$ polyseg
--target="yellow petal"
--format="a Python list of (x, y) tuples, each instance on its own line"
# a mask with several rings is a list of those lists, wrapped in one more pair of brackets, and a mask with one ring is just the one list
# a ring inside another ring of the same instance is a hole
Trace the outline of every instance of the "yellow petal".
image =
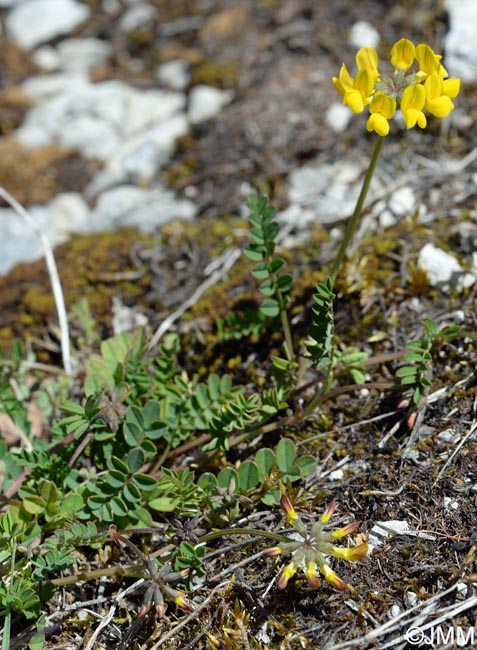
[(290, 500), (286, 494), (281, 494), (280, 504), (285, 513), (288, 522), (292, 525), (299, 519), (299, 517), (292, 505)]
[(364, 98), (362, 94), (359, 90), (352, 90), (345, 93), (344, 99), (344, 103), (349, 106), (354, 113), (361, 113), (364, 109)]
[(365, 100), (370, 96), (373, 91), (374, 84), (374, 80), (371, 73), (366, 70), (359, 70), (353, 84), (353, 88), (360, 91), (363, 96)]
[(440, 58), (426, 43), (417, 45), (415, 54), (420, 67), (418, 74), (420, 76), (425, 77), (433, 73), (438, 71), (441, 66), (440, 62)]
[(427, 124), (427, 120), (423, 112), (419, 110), (411, 108), (407, 110), (403, 110), (403, 115), (406, 125), (407, 129), (414, 127), (417, 123), (420, 128), (425, 128)]
[(364, 543), (353, 547), (345, 548), (337, 547), (333, 547), (332, 554), (336, 558), (351, 561), (356, 561), (361, 559), (367, 555), (368, 549), (368, 543)]
[(356, 521), (349, 524), (342, 528), (334, 530), (331, 534), (334, 539), (340, 539), (343, 537), (352, 533), (358, 529), (361, 523), (360, 521)]
[(428, 101), (438, 97), (442, 94), (442, 81), (439, 76), (435, 71), (434, 73), (430, 74), (426, 80), (424, 85), (426, 97)]
[(281, 574), (277, 584), (278, 589), (282, 590), (287, 586), (289, 579), (297, 572), (297, 568), (294, 562), (292, 561), (284, 568)]
[(333, 77), (332, 82), (339, 93), (344, 97), (345, 93), (353, 88), (354, 79), (351, 76), (345, 64), (342, 64), (340, 71), (339, 77)]
[(454, 105), (449, 97), (443, 95), (437, 98), (430, 100), (426, 102), (426, 107), (429, 112), (436, 117), (443, 118), (449, 115), (452, 110), (454, 109)]
[(334, 498), (328, 505), (321, 517), (321, 521), (326, 524), (328, 523), (336, 507), (336, 501)]
[(340, 590), (345, 590), (347, 587), (346, 583), (340, 578), (337, 575), (326, 562), (321, 568), (323, 575), (327, 581), (331, 583), (334, 587)]
[(403, 112), (412, 109), (416, 109), (420, 112), (424, 107), (426, 96), (426, 92), (423, 86), (419, 84), (409, 86), (404, 90), (401, 101), (400, 106)]
[(453, 110), (454, 106), (449, 96), (442, 94), (444, 82), (440, 78), (437, 72), (429, 75), (425, 82), (426, 103), (425, 104), (426, 109), (433, 115), (439, 118), (445, 117)]
[(372, 47), (364, 47), (359, 49), (356, 55), (356, 63), (358, 70), (365, 70), (372, 74), (373, 79), (377, 79), (379, 75), (378, 68), (378, 55), (376, 49)]
[(371, 113), (379, 113), (383, 115), (387, 120), (391, 119), (394, 115), (396, 108), (396, 101), (391, 97), (381, 92), (379, 92), (374, 95), (369, 108)]
[(391, 63), (396, 68), (405, 71), (410, 68), (414, 61), (415, 55), (415, 46), (410, 40), (403, 38), (394, 44), (391, 50)]
[(450, 78), (442, 81), (442, 93), (447, 96), (451, 98), (455, 98), (459, 94), (460, 88), (460, 79), (456, 78)]
[(388, 120), (384, 116), (379, 113), (371, 114), (367, 122), (366, 127), (369, 132), (374, 131), (379, 135), (383, 137), (388, 135), (390, 128)]

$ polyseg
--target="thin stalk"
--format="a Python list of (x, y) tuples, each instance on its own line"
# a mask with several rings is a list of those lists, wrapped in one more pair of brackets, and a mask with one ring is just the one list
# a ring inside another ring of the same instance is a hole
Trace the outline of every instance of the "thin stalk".
[[(12, 603), (8, 602), (6, 608), (2, 641), (2, 650), (9, 650), (10, 646), (11, 626), (11, 604)], [(15, 570), (16, 550), (16, 541), (14, 537), (11, 546), (10, 571), (10, 576), (8, 590), (9, 595), (11, 595), (13, 584)]]
[(284, 346), (288, 362), (289, 361), (293, 361), (295, 357), (292, 336), (288, 318), (285, 305), (284, 304), (283, 297), (278, 289), (276, 293), (279, 305), (281, 321), (284, 334), (285, 338)]
[(49, 276), (55, 303), (60, 331), (61, 347), (63, 366), (67, 375), (73, 375), (73, 362), (71, 357), (69, 332), (67, 316), (62, 287), (51, 245), (45, 232), (19, 202), (4, 188), (0, 186), (0, 197), (4, 199), (13, 209), (18, 216), (23, 219), (39, 238), (43, 247), (45, 260)]
[(251, 528), (228, 528), (224, 529), (216, 530), (206, 534), (199, 539), (199, 543), (204, 543), (216, 538), (220, 538), (224, 536), (235, 535), (250, 535), (262, 537), (279, 542), (284, 542), (291, 541), (286, 536), (263, 530)]
[(343, 263), (347, 249), (356, 230), (361, 216), (364, 204), (376, 166), (382, 147), (384, 140), (384, 136), (379, 136), (360, 192), (354, 211), (346, 227), (345, 232), (336, 256), (334, 262), (330, 276), (332, 286), (334, 286), (337, 275)]

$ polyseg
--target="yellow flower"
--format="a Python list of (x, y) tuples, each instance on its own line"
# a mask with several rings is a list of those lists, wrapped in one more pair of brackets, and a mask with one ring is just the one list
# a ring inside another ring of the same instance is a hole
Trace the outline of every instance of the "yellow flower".
[(430, 46), (423, 44), (419, 44), (416, 48), (416, 58), (419, 64), (419, 70), (417, 73), (418, 78), (425, 79), (436, 71), (441, 78), (446, 78), (448, 75), (446, 70), (440, 62), (442, 56), (435, 53)]
[(449, 96), (443, 93), (443, 84), (442, 80), (437, 72), (434, 72), (427, 77), (424, 86), (426, 99), (425, 100), (425, 108), (433, 115), (439, 118), (446, 117), (453, 110), (454, 106)]
[(331, 542), (341, 538), (355, 531), (359, 526), (361, 522), (353, 522), (340, 529), (329, 531), (324, 530), (336, 508), (336, 501), (333, 499), (319, 519), (313, 525), (309, 530), (294, 509), (287, 495), (282, 493), (280, 503), (286, 515), (288, 521), (296, 531), (294, 538), (287, 538), (278, 546), (265, 549), (263, 556), (274, 557), (281, 554), (291, 554), (292, 558), (290, 563), (282, 570), (277, 585), (280, 590), (286, 587), (291, 577), (295, 575), (299, 567), (304, 566), (305, 570), (305, 575), (311, 588), (316, 588), (320, 585), (319, 572), (336, 588), (343, 590), (349, 587), (342, 579), (337, 576), (326, 561), (325, 556), (330, 555), (342, 559), (353, 561), (362, 559), (368, 553), (368, 544), (364, 543), (357, 546), (352, 546), (345, 548), (334, 546)]
[(345, 64), (343, 63), (340, 70), (339, 78), (335, 77), (332, 78), (332, 81), (337, 91), (344, 97), (345, 93), (353, 89), (353, 83), (354, 81), (349, 72)]
[(297, 568), (296, 564), (292, 560), (283, 570), (278, 581), (277, 585), (278, 589), (282, 590), (287, 586), (289, 579), (295, 575)]
[(421, 43), (416, 46), (408, 39), (402, 38), (391, 47), (390, 60), (394, 68), (394, 74), (380, 74), (378, 70), (378, 55), (374, 47), (364, 47), (358, 50), (356, 57), (357, 73), (354, 79), (343, 63), (339, 77), (333, 77), (333, 84), (343, 98), (343, 103), (349, 106), (354, 113), (362, 113), (367, 105), (370, 114), (366, 124), (367, 131), (374, 131), (382, 137), (387, 136), (390, 131), (389, 121), (394, 116), (397, 106), (401, 108), (408, 129), (417, 125), (421, 128), (427, 127), (426, 111), (439, 118), (447, 116), (453, 109), (454, 105), (451, 100), (460, 93), (460, 79), (448, 78), (447, 71), (441, 62), (442, 56), (435, 53), (429, 45)]
[(363, 111), (365, 105), (370, 103), (370, 96), (373, 91), (374, 83), (372, 73), (366, 70), (359, 70), (353, 84), (353, 90), (348, 91), (345, 95), (344, 101), (355, 113), (359, 113)]
[(404, 71), (408, 70), (413, 64), (415, 57), (415, 46), (410, 40), (403, 38), (394, 44), (391, 50), (391, 64), (397, 69)]
[(331, 568), (328, 564), (324, 564), (321, 568), (321, 570), (326, 580), (332, 584), (337, 589), (344, 591), (348, 586)]
[(427, 124), (427, 120), (422, 110), (424, 107), (426, 99), (426, 93), (424, 87), (421, 85), (418, 84), (409, 86), (404, 90), (400, 105), (401, 110), (408, 130), (418, 124), (420, 128), (425, 128)]
[(306, 568), (305, 575), (309, 584), (311, 588), (316, 588), (320, 585), (319, 575), (315, 561), (312, 560), (307, 563)]
[(364, 111), (364, 106), (370, 102), (369, 98), (373, 90), (374, 80), (371, 72), (364, 70), (359, 70), (355, 79), (352, 78), (344, 63), (341, 68), (339, 78), (333, 77), (332, 81), (336, 89), (343, 97), (343, 103), (349, 106), (353, 112), (358, 113)]
[(382, 92), (379, 92), (374, 95), (369, 108), (371, 114), (367, 122), (366, 127), (368, 131), (374, 131), (381, 136), (385, 136), (389, 134), (389, 120), (394, 116), (396, 108), (396, 101), (391, 97)]
[(370, 73), (373, 79), (374, 80), (378, 79), (379, 75), (378, 66), (378, 55), (376, 50), (372, 47), (364, 47), (357, 51), (356, 58), (356, 63), (358, 70), (364, 70)]

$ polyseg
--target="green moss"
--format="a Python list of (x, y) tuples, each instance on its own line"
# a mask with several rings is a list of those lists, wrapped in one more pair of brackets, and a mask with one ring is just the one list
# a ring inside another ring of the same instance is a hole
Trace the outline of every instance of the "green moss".
[(204, 84), (223, 89), (235, 88), (238, 82), (239, 70), (239, 66), (238, 61), (229, 61), (225, 62), (211, 61), (203, 61), (194, 68), (192, 74), (192, 84)]
[[(131, 229), (121, 229), (116, 232), (82, 236), (77, 236), (55, 250), (55, 255), (68, 309), (84, 295), (88, 298), (91, 311), (105, 335), (110, 330), (112, 297), (119, 295), (132, 301), (139, 301), (149, 286), (151, 277), (147, 270), (138, 281), (121, 280), (121, 273), (136, 270), (128, 254), (133, 242), (140, 240), (152, 241), (152, 237), (146, 237)], [(56, 311), (44, 260), (39, 260), (29, 264), (18, 264), (9, 275), (0, 278), (0, 310), (2, 314), (3, 327), (0, 331), (0, 345), (8, 350), (15, 338), (42, 337), (51, 324), (56, 323)], [(114, 272), (118, 274), (116, 282), (113, 276)]]

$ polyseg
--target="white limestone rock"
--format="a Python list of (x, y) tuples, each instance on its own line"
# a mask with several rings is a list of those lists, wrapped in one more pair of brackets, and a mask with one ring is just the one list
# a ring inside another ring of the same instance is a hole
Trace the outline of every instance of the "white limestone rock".
[(87, 232), (91, 220), (90, 209), (80, 193), (75, 192), (59, 193), (48, 205), (48, 221), (47, 232), (50, 243), (54, 246), (61, 244), (68, 240), (72, 234), (76, 233)]
[(371, 47), (377, 47), (380, 40), (380, 34), (371, 24), (365, 21), (357, 21), (351, 28), (348, 39), (348, 43), (353, 47), (358, 48), (370, 46)]
[[(43, 249), (38, 235), (10, 208), (0, 208), (0, 240), (9, 244), (3, 247), (0, 259), (0, 274), (7, 274), (17, 263), (33, 261), (39, 258), (43, 255)], [(38, 206), (33, 206), (29, 209), (29, 213), (36, 222), (45, 230), (47, 230), (48, 221), (46, 208)]]
[(473, 0), (445, 0), (445, 7), (449, 14), (449, 30), (445, 38), (445, 49), (446, 55), (444, 64), (450, 76), (458, 77), (467, 82), (477, 82), (477, 3)]
[(102, 191), (114, 185), (128, 181), (136, 182), (143, 185), (148, 184), (163, 166), (168, 162), (174, 151), (176, 139), (188, 132), (189, 124), (184, 114), (177, 114), (157, 125), (125, 140), (107, 161), (105, 167), (97, 172), (87, 189), (87, 195), (92, 198)]
[[(361, 186), (362, 168), (360, 164), (349, 162), (340, 162), (331, 164), (320, 164), (312, 163), (293, 170), (289, 177), (289, 199), (291, 204), (296, 203), (303, 207), (313, 208), (316, 221), (322, 223), (331, 223), (349, 216), (353, 211)], [(379, 187), (379, 181), (373, 178), (370, 191), (372, 195), (374, 187)]]
[(191, 124), (197, 124), (205, 121), (217, 115), (225, 105), (226, 105), (233, 99), (233, 93), (230, 91), (225, 91), (205, 85), (198, 85), (191, 89), (189, 97), (189, 103), (188, 116)]
[(394, 215), (398, 217), (402, 217), (410, 215), (414, 213), (416, 209), (416, 199), (415, 194), (411, 187), (405, 185), (404, 187), (398, 188), (392, 195), (389, 201), (389, 208)]
[(335, 133), (340, 133), (346, 130), (350, 122), (352, 116), (352, 112), (345, 104), (336, 102), (331, 105), (327, 110), (325, 116), (326, 122)]
[(473, 285), (476, 280), (475, 273), (466, 273), (458, 261), (454, 256), (439, 248), (429, 242), (421, 249), (418, 259), (418, 267), (425, 270), (431, 286), (439, 286), (445, 293), (452, 288), (460, 290)]
[(181, 91), (185, 89), (189, 83), (191, 75), (190, 74), (189, 64), (184, 59), (175, 59), (162, 64), (157, 68), (156, 75), (158, 82), (169, 87), (174, 90)]
[(68, 80), (70, 75), (59, 75), (48, 77), (32, 78), (21, 87), (27, 95), (46, 98), (43, 102), (29, 111), (22, 126), (15, 133), (26, 146), (40, 146), (56, 141), (66, 148), (76, 149), (87, 157), (107, 160), (129, 138), (160, 124), (184, 109), (186, 100), (183, 94), (170, 91), (136, 89), (120, 81), (108, 81), (96, 84), (92, 84), (81, 75), (71, 75), (73, 80)]
[(50, 72), (57, 71), (60, 67), (61, 63), (61, 59), (57, 49), (47, 44), (36, 49), (32, 54), (32, 58), (36, 65), (37, 65), (44, 70)]
[(142, 27), (148, 26), (155, 18), (157, 14), (157, 10), (152, 6), (144, 2), (139, 2), (139, 3), (132, 5), (123, 15), (120, 20), (120, 27), (123, 32), (128, 33)]
[(59, 62), (61, 68), (66, 71), (81, 72), (87, 72), (94, 67), (103, 64), (112, 54), (113, 48), (111, 43), (101, 39), (93, 38), (76, 38), (63, 40), (58, 46)]
[(161, 226), (176, 218), (187, 220), (191, 220), (196, 216), (197, 208), (192, 201), (176, 198), (173, 191), (162, 187), (148, 189), (130, 185), (124, 185), (107, 191), (101, 194), (93, 211), (89, 231), (91, 232), (116, 229), (122, 226), (136, 227), (144, 232), (154, 232)]
[(8, 35), (24, 49), (30, 50), (41, 44), (46, 43), (57, 36), (68, 33), (86, 20), (90, 15), (90, 10), (86, 4), (71, 0), (26, 0), (15, 5), (6, 18), (6, 26)]

